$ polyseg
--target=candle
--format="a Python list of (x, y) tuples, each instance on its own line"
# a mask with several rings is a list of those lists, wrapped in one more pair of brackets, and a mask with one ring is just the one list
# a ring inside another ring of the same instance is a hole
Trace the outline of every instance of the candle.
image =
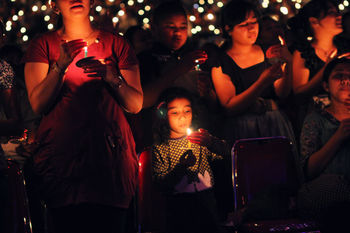
[(279, 35), (278, 34), (278, 38), (279, 40), (281, 45), (284, 46), (285, 44), (284, 39)]
[[(187, 136), (189, 136), (192, 132), (193, 131), (189, 128), (187, 128)], [(188, 148), (192, 148), (192, 145), (190, 141), (188, 139)]]
[(84, 48), (84, 57), (86, 58), (88, 54), (88, 49), (86, 45)]
[(195, 61), (196, 64), (195, 69), (197, 71), (201, 71), (199, 61), (197, 58)]

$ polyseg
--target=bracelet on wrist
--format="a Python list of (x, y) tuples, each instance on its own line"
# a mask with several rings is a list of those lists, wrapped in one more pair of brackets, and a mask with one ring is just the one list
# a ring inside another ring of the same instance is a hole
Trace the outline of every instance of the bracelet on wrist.
[(117, 89), (121, 88), (121, 87), (125, 81), (123, 77), (121, 75), (117, 75), (117, 79), (116, 77), (115, 80), (113, 80), (110, 84), (113, 88)]
[(59, 74), (60, 75), (61, 75), (65, 74), (65, 70), (64, 70), (61, 68), (60, 67), (57, 63), (56, 61), (52, 66), (52, 70), (53, 70)]

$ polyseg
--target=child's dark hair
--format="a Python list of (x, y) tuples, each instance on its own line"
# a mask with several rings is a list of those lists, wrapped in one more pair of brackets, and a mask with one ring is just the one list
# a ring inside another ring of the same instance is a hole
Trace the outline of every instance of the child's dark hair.
[(329, 83), (328, 82), (330, 75), (335, 67), (339, 64), (348, 64), (350, 70), (350, 59), (345, 58), (341, 58), (339, 59), (335, 59), (330, 62), (326, 67), (323, 73), (323, 82)]
[[(258, 19), (260, 15), (260, 14), (256, 5), (252, 3), (247, 1), (235, 0), (231, 0), (230, 2), (225, 5), (221, 12), (220, 17), (221, 22), (220, 22), (223, 35), (223, 36), (227, 41), (226, 45), (225, 46), (226, 48), (230, 46), (231, 46), (232, 42), (229, 33), (230, 29), (231, 30), (237, 25), (241, 23), (246, 20), (249, 13), (253, 12)], [(227, 31), (226, 26), (230, 27)]]
[(153, 25), (157, 25), (162, 21), (165, 19), (175, 15), (182, 15), (186, 17), (187, 17), (187, 13), (185, 9), (180, 1), (176, 1), (172, 0), (173, 1), (164, 1), (155, 8), (153, 14), (152, 23)]
[(176, 99), (183, 98), (187, 99), (191, 103), (192, 113), (192, 125), (194, 125), (196, 121), (196, 111), (197, 113), (196, 107), (195, 100), (193, 96), (190, 92), (183, 88), (179, 87), (173, 87), (167, 89), (163, 91), (158, 100), (156, 107), (156, 112), (157, 116), (153, 126), (153, 132), (154, 140), (155, 144), (160, 144), (165, 143), (169, 140), (170, 136), (170, 127), (168, 121), (167, 112), (168, 104)]

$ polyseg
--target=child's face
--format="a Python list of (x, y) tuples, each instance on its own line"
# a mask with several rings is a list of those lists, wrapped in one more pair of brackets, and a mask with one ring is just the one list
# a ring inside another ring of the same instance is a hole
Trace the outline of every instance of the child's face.
[(177, 98), (172, 101), (168, 104), (168, 108), (167, 115), (170, 128), (170, 138), (177, 138), (185, 136), (187, 132), (186, 130), (190, 127), (192, 120), (192, 109), (191, 104), (189, 100), (185, 98)]
[(173, 50), (177, 50), (181, 48), (185, 43), (187, 39), (188, 34), (188, 25), (186, 17), (184, 15), (180, 14), (181, 15), (174, 15), (170, 16), (162, 21), (158, 23), (157, 32), (158, 40), (162, 43), (169, 48)]
[(251, 11), (248, 15), (246, 20), (235, 26), (234, 27), (231, 33), (231, 37), (234, 44), (235, 43), (245, 45), (250, 45), (255, 43), (257, 39), (258, 35), (259, 29), (258, 21), (253, 11)]
[(335, 66), (335, 67), (331, 73), (330, 76), (328, 80), (328, 84), (325, 85), (325, 89), (329, 92), (331, 99), (331, 100), (336, 101), (340, 103), (343, 103), (350, 106), (350, 69), (349, 64), (343, 63)]

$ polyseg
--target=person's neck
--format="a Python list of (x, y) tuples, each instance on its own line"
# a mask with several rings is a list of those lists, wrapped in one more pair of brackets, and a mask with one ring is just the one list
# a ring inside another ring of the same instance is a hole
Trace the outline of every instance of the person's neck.
[(227, 51), (233, 55), (242, 55), (249, 54), (251, 53), (253, 49), (253, 45), (245, 45), (233, 44), (231, 48)]
[(69, 20), (71, 21), (67, 20), (64, 21), (64, 25), (61, 30), (61, 33), (63, 38), (68, 40), (83, 39), (88, 39), (92, 35), (95, 30), (91, 25), (90, 21), (87, 19), (88, 20), (77, 21)]
[(337, 119), (340, 121), (342, 120), (350, 117), (350, 111), (349, 106), (346, 106), (342, 103), (332, 100), (332, 104), (329, 106), (327, 110)]
[(335, 48), (335, 46), (333, 42), (333, 39), (335, 35), (324, 33), (318, 33), (315, 38), (316, 38), (315, 42), (313, 43), (314, 47), (319, 48), (323, 50), (327, 51), (331, 50)]

